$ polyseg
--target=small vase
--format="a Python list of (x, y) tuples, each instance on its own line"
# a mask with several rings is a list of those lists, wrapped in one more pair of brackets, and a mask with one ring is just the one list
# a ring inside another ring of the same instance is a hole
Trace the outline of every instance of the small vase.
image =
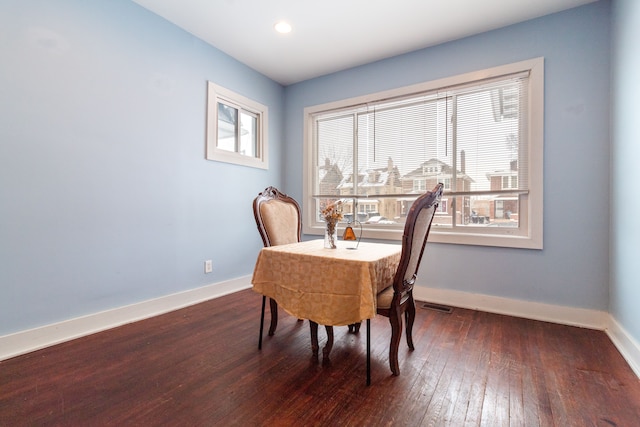
[(337, 249), (336, 241), (337, 243), (337, 230), (336, 223), (327, 223), (325, 230), (324, 243), (324, 247), (330, 249)]

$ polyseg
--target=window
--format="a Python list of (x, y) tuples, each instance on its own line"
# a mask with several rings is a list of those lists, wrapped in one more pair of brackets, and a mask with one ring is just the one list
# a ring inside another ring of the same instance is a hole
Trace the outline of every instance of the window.
[(422, 179), (418, 178), (413, 181), (413, 188), (414, 192), (423, 192), (427, 190), (426, 185), (426, 179)]
[(446, 198), (442, 198), (438, 207), (437, 212), (440, 213), (448, 213), (448, 201)]
[(267, 126), (268, 120), (267, 107), (212, 83), (208, 81), (207, 140), (207, 159), (266, 169), (268, 168), (267, 153)]
[[(517, 175), (513, 174), (514, 175), (506, 175), (502, 177), (502, 189), (516, 189), (518, 188), (517, 181)], [(511, 172), (514, 173), (516, 172)]]
[(544, 62), (539, 58), (394, 90), (305, 109), (305, 179), (304, 190), (305, 234), (321, 234), (324, 225), (319, 215), (320, 207), (331, 201), (342, 200), (345, 218), (353, 218), (353, 212), (366, 213), (375, 198), (376, 214), (389, 219), (383, 223), (363, 223), (365, 238), (400, 239), (407, 213), (417, 196), (440, 182), (444, 184), (443, 202), (434, 219), (431, 240), (439, 242), (542, 249), (542, 185)]

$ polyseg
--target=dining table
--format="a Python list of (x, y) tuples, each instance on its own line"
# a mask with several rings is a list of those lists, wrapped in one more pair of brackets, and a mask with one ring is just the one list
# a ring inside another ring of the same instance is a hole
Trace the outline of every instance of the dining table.
[(254, 291), (273, 299), (289, 314), (300, 319), (308, 319), (311, 323), (312, 349), (316, 357), (318, 352), (317, 325), (324, 325), (327, 329), (327, 342), (323, 351), (323, 357), (328, 359), (333, 343), (332, 326), (350, 325), (349, 331), (357, 331), (361, 321), (373, 318), (376, 314), (376, 295), (391, 285), (400, 260), (402, 246), (398, 244), (367, 242), (360, 242), (355, 249), (348, 245), (352, 242), (339, 241), (336, 249), (325, 248), (323, 240), (309, 240), (295, 243), (261, 248), (258, 256), (251, 281)]

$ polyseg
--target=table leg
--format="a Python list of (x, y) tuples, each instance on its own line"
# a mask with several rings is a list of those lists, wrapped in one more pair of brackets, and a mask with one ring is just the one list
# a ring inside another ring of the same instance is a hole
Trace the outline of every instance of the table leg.
[(359, 333), (361, 322), (357, 322), (359, 323), (349, 324), (348, 327), (348, 332), (356, 334)]
[(323, 349), (323, 359), (329, 360), (329, 355), (332, 349), (334, 340), (333, 327), (334, 326), (325, 326), (326, 331), (327, 335), (327, 342), (324, 348)]
[(262, 300), (261, 317), (259, 333), (259, 340), (258, 349), (260, 350), (262, 346), (262, 338), (263, 332), (264, 320), (265, 306), (266, 296), (263, 296)]
[(371, 383), (371, 375), (370, 352), (370, 318), (365, 321), (367, 322), (366, 327), (366, 384), (368, 387)]
[(311, 338), (311, 344), (312, 348), (313, 356), (317, 358), (318, 356), (319, 347), (318, 340), (318, 326), (317, 322), (309, 321), (310, 326)]

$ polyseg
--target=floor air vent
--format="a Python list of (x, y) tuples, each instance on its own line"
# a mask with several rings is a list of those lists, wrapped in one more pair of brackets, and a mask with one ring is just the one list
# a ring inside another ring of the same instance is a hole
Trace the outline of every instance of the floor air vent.
[(438, 311), (444, 313), (451, 313), (453, 308), (446, 306), (433, 303), (421, 303), (421, 308), (426, 309)]

